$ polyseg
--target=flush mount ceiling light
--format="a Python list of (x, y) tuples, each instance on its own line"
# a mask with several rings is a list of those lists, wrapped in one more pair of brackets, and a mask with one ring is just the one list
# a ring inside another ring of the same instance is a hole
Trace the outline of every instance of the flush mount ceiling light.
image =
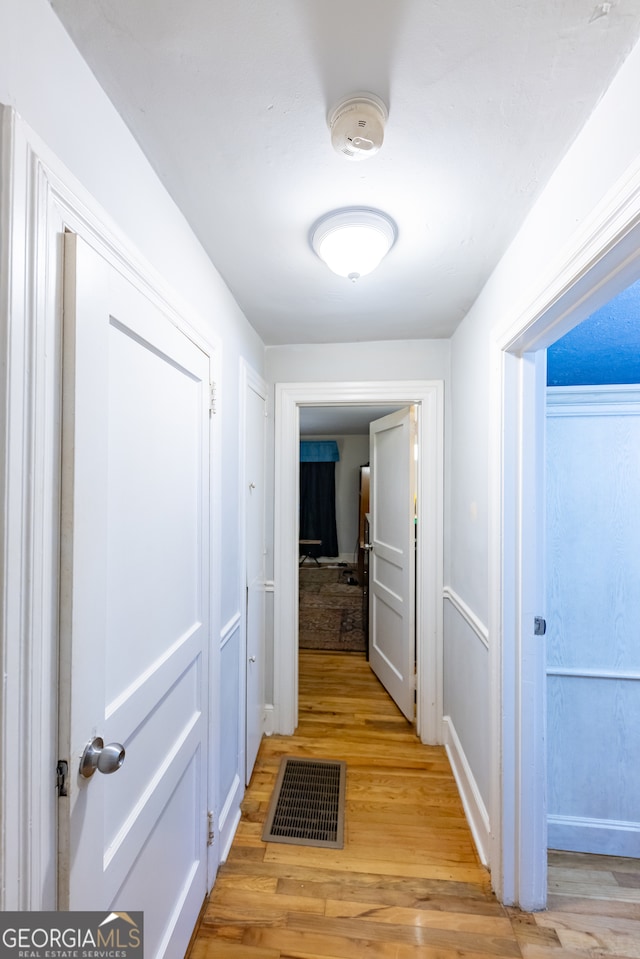
[(395, 224), (386, 214), (376, 210), (365, 208), (352, 208), (333, 212), (322, 217), (314, 226), (311, 233), (311, 245), (316, 253), (334, 273), (354, 281), (374, 270), (391, 248), (395, 241), (397, 232)]

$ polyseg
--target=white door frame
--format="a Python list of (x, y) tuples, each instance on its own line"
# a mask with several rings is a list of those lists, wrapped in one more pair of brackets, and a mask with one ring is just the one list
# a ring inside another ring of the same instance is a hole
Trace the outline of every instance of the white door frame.
[(640, 276), (640, 162), (636, 163), (586, 220), (550, 269), (539, 294), (509, 327), (495, 333), (491, 347), (492, 411), (490, 445), (490, 592), (489, 633), (498, 640), (490, 645), (490, 684), (492, 760), (490, 814), (492, 825), (491, 863), (494, 889), (501, 900), (531, 911), (546, 905), (547, 867), (545, 708), (546, 664), (544, 640), (533, 636), (533, 616), (544, 615), (544, 572), (543, 568), (545, 359), (541, 352)]
[(416, 606), (417, 675), (417, 732), (423, 742), (433, 744), (442, 742), (443, 628), (443, 549), (444, 385), (442, 381), (372, 381), (368, 382), (278, 383), (275, 388), (275, 524), (274, 547), (275, 588), (274, 621), (274, 731), (287, 735), (294, 733), (298, 719), (298, 621), (299, 429), (299, 406), (391, 405), (418, 405), (418, 528)]
[[(265, 480), (266, 478), (266, 412), (268, 396), (268, 385), (242, 356), (240, 363), (239, 421), (242, 425), (240, 441), (240, 459), (239, 474), (241, 495), (239, 499), (239, 522), (240, 568), (244, 577), (242, 585), (241, 622), (241, 638), (240, 687), (243, 692), (244, 702), (239, 704), (240, 714), (239, 720), (240, 738), (243, 754), (239, 761), (239, 766), (244, 776), (244, 785), (247, 781), (246, 757), (247, 715), (248, 704), (247, 697), (247, 629), (248, 623), (246, 598), (247, 540), (247, 517), (246, 498), (249, 481), (247, 470), (247, 441), (254, 442), (256, 438), (247, 436), (247, 392), (253, 390), (265, 402), (265, 417), (262, 441), (265, 452)], [(261, 705), (264, 716), (264, 698)]]

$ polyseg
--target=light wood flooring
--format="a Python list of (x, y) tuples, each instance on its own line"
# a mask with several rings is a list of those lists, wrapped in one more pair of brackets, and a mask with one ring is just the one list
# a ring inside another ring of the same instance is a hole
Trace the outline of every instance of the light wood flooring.
[[(527, 959), (577, 959), (587, 957), (640, 957), (640, 874), (637, 861), (551, 854), (549, 911), (532, 916), (500, 906), (491, 892), (489, 876), (477, 857), (444, 749), (421, 746), (412, 729), (379, 684), (362, 654), (313, 651), (300, 653), (300, 723), (295, 736), (264, 739), (243, 806), (243, 815), (226, 864), (222, 865), (188, 959), (449, 959), (520, 957)], [(345, 760), (347, 764), (347, 800), (344, 850), (333, 850), (262, 842), (260, 836), (280, 760), (283, 754)]]

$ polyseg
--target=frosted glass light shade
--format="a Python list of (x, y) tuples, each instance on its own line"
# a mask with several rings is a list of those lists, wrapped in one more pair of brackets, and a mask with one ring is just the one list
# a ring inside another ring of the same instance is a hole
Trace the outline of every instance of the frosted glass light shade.
[(396, 230), (394, 222), (386, 215), (378, 211), (367, 209), (354, 208), (340, 211), (326, 215), (317, 222), (312, 230), (311, 241), (313, 249), (333, 272), (354, 281), (371, 272), (376, 268), (395, 242)]

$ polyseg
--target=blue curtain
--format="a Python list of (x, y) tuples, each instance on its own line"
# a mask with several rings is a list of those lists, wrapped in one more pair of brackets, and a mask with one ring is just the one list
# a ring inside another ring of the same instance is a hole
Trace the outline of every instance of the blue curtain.
[(318, 545), (304, 547), (304, 551), (313, 556), (338, 557), (335, 499), (335, 462), (340, 459), (336, 441), (320, 441), (316, 442), (302, 441), (300, 445), (300, 512), (299, 535), (300, 539), (317, 539), (321, 541)]
[(336, 441), (300, 441), (300, 462), (335, 462), (339, 461), (339, 453), (338, 446)]

